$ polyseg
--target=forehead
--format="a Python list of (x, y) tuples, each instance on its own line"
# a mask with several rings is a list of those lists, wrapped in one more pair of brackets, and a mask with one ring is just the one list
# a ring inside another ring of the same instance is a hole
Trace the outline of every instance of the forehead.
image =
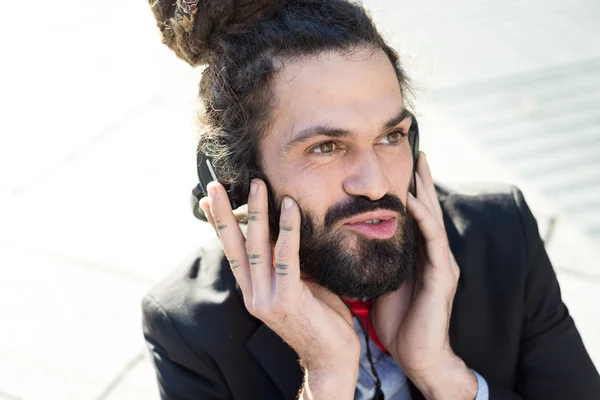
[(322, 53), (295, 61), (286, 61), (274, 80), (273, 95), (272, 124), (268, 135), (283, 140), (293, 137), (295, 133), (314, 125), (333, 126), (366, 133), (379, 132), (382, 123), (397, 114), (403, 103), (400, 87), (393, 66), (383, 51), (364, 48), (345, 54), (334, 52)]

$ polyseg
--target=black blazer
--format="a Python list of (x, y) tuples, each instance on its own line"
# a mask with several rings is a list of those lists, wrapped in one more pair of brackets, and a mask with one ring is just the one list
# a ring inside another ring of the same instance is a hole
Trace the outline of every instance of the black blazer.
[[(461, 274), (454, 302), (450, 328), (450, 342), (455, 353), (488, 381), (491, 399), (523, 399), (556, 400), (600, 399), (600, 378), (585, 349), (574, 323), (562, 301), (558, 283), (539, 234), (536, 222), (519, 190), (514, 186), (492, 184), (467, 193), (436, 185), (451, 248), (461, 269)], [(143, 300), (143, 330), (157, 374), (162, 400), (234, 399), (239, 400), (272, 399), (295, 399), (302, 382), (302, 374), (295, 352), (272, 331), (246, 311), (238, 288), (217, 238), (191, 256), (167, 278), (155, 286)], [(423, 398), (411, 384), (414, 399)]]

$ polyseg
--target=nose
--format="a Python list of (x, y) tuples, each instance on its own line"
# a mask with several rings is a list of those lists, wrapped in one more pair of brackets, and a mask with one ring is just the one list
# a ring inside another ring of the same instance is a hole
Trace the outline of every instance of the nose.
[(388, 193), (391, 187), (387, 176), (381, 162), (378, 158), (375, 152), (368, 152), (357, 156), (348, 167), (349, 174), (345, 177), (343, 185), (345, 192), (352, 196), (361, 196), (366, 197), (372, 201), (378, 200)]

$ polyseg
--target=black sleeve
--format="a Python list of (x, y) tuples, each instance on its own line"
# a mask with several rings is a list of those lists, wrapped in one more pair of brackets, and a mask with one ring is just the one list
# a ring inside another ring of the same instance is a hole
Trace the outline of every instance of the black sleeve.
[(165, 311), (151, 295), (147, 295), (142, 301), (144, 334), (156, 372), (161, 400), (214, 400), (233, 399), (217, 365), (208, 354), (190, 348), (181, 336)]
[[(519, 354), (516, 388), (518, 394), (528, 400), (549, 400), (553, 399), (588, 400), (600, 399), (600, 378), (583, 344), (574, 322), (562, 300), (559, 285), (538, 230), (537, 223), (525, 201), (522, 193), (515, 187), (512, 194), (518, 208), (522, 226), (525, 235), (527, 248), (527, 276), (525, 284), (524, 313)], [(496, 397), (490, 387), (490, 398), (510, 398), (501, 395)]]

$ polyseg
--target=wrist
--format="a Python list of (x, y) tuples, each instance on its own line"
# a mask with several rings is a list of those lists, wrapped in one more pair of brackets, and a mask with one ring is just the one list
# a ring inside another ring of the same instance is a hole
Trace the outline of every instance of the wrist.
[(299, 399), (303, 400), (340, 399), (353, 399), (358, 375), (358, 362), (356, 365), (350, 368), (346, 367), (321, 369), (306, 367), (304, 369), (304, 383), (300, 394)]
[(447, 359), (439, 363), (439, 367), (429, 371), (424, 371), (409, 377), (413, 383), (417, 386), (426, 399), (431, 400), (458, 399), (473, 400), (477, 396), (478, 384), (476, 376), (471, 369), (469, 369), (462, 359), (453, 354)]

